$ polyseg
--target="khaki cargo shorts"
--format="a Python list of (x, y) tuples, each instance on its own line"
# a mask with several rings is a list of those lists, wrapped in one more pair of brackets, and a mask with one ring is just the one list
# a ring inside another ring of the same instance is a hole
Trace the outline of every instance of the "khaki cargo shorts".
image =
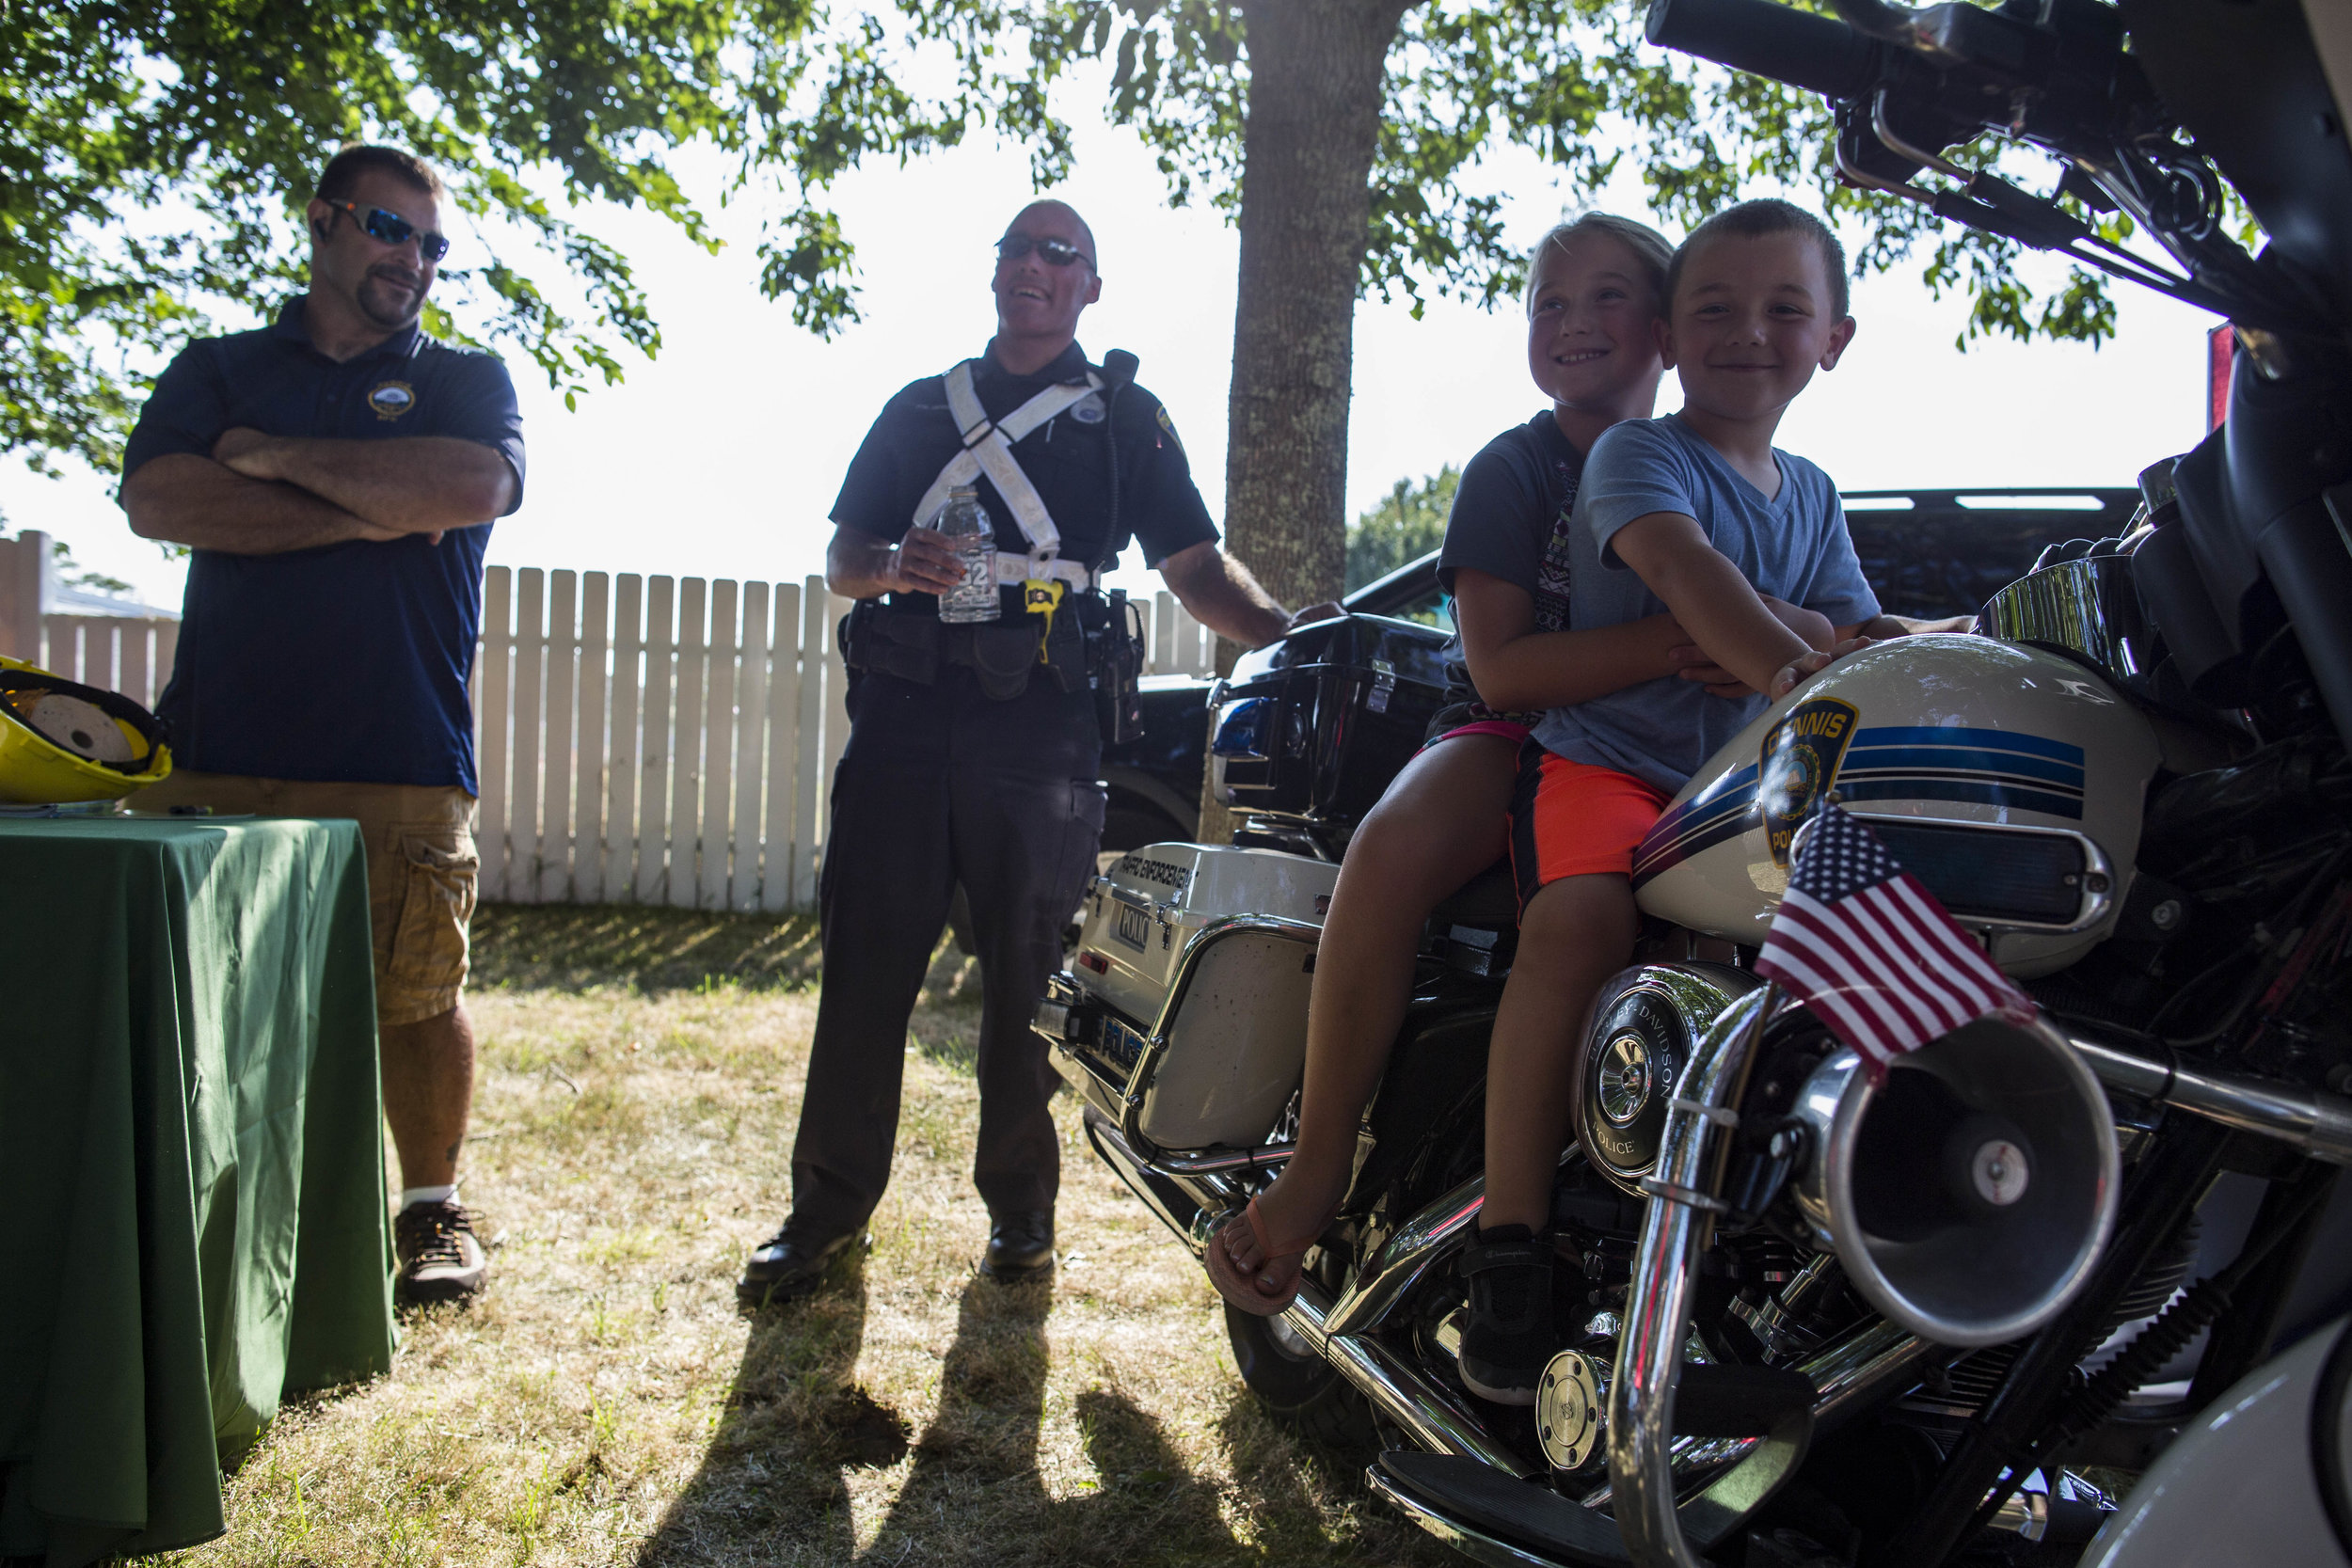
[(458, 1005), (469, 966), (468, 927), (476, 903), (479, 860), (472, 831), (477, 800), (462, 788), (340, 782), (290, 781), (177, 769), (162, 783), (129, 797), (134, 810), (159, 811), (181, 805), (209, 805), (215, 814), (356, 819), (366, 848), (379, 1026), (389, 1027), (435, 1018)]

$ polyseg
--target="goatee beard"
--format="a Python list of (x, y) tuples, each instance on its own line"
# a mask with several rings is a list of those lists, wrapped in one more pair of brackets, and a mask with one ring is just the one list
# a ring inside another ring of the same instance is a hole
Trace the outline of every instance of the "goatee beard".
[[(382, 279), (371, 278), (363, 282), (357, 293), (356, 301), (360, 310), (372, 323), (389, 329), (399, 329), (413, 325), (421, 315), (422, 296), (420, 293)], [(379, 308), (373, 296), (379, 290), (395, 291), (404, 304), (389, 310)]]

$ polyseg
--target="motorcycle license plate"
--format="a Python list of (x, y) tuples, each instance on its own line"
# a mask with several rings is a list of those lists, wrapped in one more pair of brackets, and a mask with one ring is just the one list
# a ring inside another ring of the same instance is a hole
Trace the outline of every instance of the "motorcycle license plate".
[(1150, 914), (1145, 911), (1122, 904), (1118, 908), (1115, 933), (1120, 941), (1140, 951), (1148, 947), (1152, 923)]

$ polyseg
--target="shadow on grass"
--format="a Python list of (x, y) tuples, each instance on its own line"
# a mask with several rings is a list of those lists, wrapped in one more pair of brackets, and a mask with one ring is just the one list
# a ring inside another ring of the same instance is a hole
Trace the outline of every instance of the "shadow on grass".
[(847, 1275), (809, 1298), (759, 1314), (700, 1469), (674, 1503), (637, 1560), (641, 1568), (723, 1563), (846, 1563), (857, 1555), (844, 1471), (849, 1465), (894, 1465), (908, 1449), (906, 1423), (850, 1379), (863, 1343), (866, 1301), (862, 1266)]
[[(1326, 1463), (1282, 1444), (1242, 1400), (1220, 1424), (1243, 1455), (1275, 1462), (1250, 1465), (1239, 1482), (1254, 1539), (1238, 1540), (1220, 1513), (1217, 1486), (1191, 1473), (1158, 1421), (1116, 1388), (1094, 1387), (1078, 1395), (1075, 1414), (1086, 1455), (1098, 1479), (1077, 1497), (1052, 1497), (1037, 1468), (1049, 1365), (1045, 1323), (1053, 1294), (1046, 1283), (1007, 1286), (976, 1275), (963, 1289), (955, 1335), (942, 1361), (939, 1410), (917, 1440), (903, 1418), (850, 1382), (864, 1297), (820, 1296), (761, 1319), (705, 1463), (638, 1559), (636, 1568), (758, 1563), (1173, 1565), (1362, 1561), (1366, 1543), (1355, 1529), (1326, 1533), (1303, 1467)], [(868, 1546), (856, 1550), (845, 1477), (854, 1466), (892, 1467), (911, 1449), (914, 1459)], [(1373, 1532), (1417, 1562), (1440, 1556), (1394, 1522)]]
[(761, 1318), (705, 1463), (638, 1559), (637, 1568), (728, 1563), (1229, 1563), (1260, 1556), (1238, 1543), (1219, 1519), (1214, 1490), (1187, 1474), (1155, 1421), (1119, 1393), (1096, 1389), (1080, 1396), (1078, 1417), (1087, 1452), (1102, 1481), (1090, 1494), (1058, 1502), (1047, 1494), (1037, 1468), (1048, 1366), (1044, 1323), (1052, 1294), (1046, 1284), (1006, 1286), (976, 1275), (961, 1298), (956, 1334), (943, 1359), (941, 1403), (870, 1545), (856, 1551), (844, 1476), (852, 1466), (894, 1466), (910, 1451), (907, 1423), (850, 1382), (864, 1296), (822, 1295)]
[(647, 905), (529, 906), (485, 903), (476, 911), (471, 928), (472, 957), (472, 986), (571, 990), (615, 983), (650, 995), (729, 984), (754, 989), (802, 990), (818, 980), (818, 933), (814, 917), (741, 915), (681, 911)]

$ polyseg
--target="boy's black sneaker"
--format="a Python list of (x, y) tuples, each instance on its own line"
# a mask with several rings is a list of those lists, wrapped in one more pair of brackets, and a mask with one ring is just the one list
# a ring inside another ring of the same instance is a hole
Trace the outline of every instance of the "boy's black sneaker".
[(1503, 1405), (1533, 1406), (1542, 1372), (1558, 1347), (1553, 1328), (1551, 1291), (1553, 1255), (1549, 1236), (1531, 1236), (1525, 1227), (1513, 1226), (1482, 1231), (1461, 1258), (1460, 1270), (1470, 1287), (1470, 1307), (1459, 1348), (1458, 1368), (1464, 1386), (1481, 1398)]

